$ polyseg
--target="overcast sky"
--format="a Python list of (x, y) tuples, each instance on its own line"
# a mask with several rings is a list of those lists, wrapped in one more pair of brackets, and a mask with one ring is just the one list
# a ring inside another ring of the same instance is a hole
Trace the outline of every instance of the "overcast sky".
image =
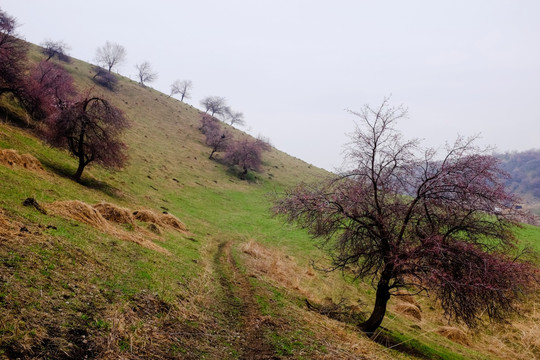
[(522, 150), (540, 147), (540, 1), (499, 0), (463, 1), (258, 0), (119, 1), (85, 0), (2, 0), (1, 8), (20, 21), (19, 33), (28, 41), (39, 44), (45, 39), (62, 40), (71, 47), (70, 55), (92, 63), (97, 49), (107, 41), (119, 43), (127, 49), (128, 62), (117, 70), (135, 80), (135, 64), (148, 60), (160, 76), (151, 86), (168, 94), (172, 82), (177, 79), (193, 80), (193, 97), (186, 102), (198, 107), (201, 99), (209, 95), (224, 96), (233, 110), (244, 112), (247, 124), (246, 131), (269, 138), (274, 146), (305, 161), (330, 170), (341, 165), (343, 145), (349, 140), (345, 134), (353, 131), (355, 118), (344, 109), (359, 110), (365, 104), (378, 105), (385, 96), (392, 95), (391, 104), (408, 106), (410, 117), (399, 124), (406, 137), (420, 137), (427, 146), (439, 146), (461, 134), (466, 136), (481, 133), (480, 144), (496, 146), (499, 151)]

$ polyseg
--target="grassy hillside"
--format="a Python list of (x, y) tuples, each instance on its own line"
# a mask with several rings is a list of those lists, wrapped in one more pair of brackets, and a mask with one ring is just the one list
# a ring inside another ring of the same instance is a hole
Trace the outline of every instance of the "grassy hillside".
[[(94, 165), (84, 173), (82, 185), (72, 181), (69, 176), (75, 171), (76, 161), (63, 151), (47, 147), (25, 127), (25, 117), (7, 97), (0, 98), (4, 107), (12, 107), (0, 119), (0, 149), (14, 149), (19, 154), (32, 154), (42, 165), (43, 169), (26, 167), (20, 162), (0, 162), (0, 358), (38, 358), (163, 359), (310, 358), (345, 359), (529, 359), (540, 356), (538, 296), (523, 305), (522, 314), (506, 324), (473, 331), (457, 326), (448, 326), (437, 305), (428, 299), (393, 301), (376, 343), (356, 330), (354, 322), (372, 307), (373, 291), (368, 284), (354, 283), (345, 275), (315, 271), (309, 263), (313, 259), (324, 265), (326, 260), (306, 234), (271, 217), (269, 195), (301, 181), (313, 181), (328, 176), (326, 172), (274, 149), (263, 155), (264, 169), (249, 181), (242, 181), (220, 163), (208, 159), (209, 151), (199, 130), (199, 110), (123, 77), (116, 93), (94, 88), (121, 108), (134, 125), (125, 135), (131, 159), (126, 169), (115, 173)], [(75, 60), (66, 66), (81, 90), (93, 87), (91, 65)], [(126, 217), (116, 221), (106, 221), (90, 205), (101, 204)], [(527, 242), (538, 244), (540, 232), (535, 226), (522, 230)], [(178, 218), (188, 229), (166, 223), (163, 212)], [(22, 203), (28, 197), (36, 199), (44, 211)], [(305, 299), (322, 309), (318, 312), (307, 309)], [(42, 55), (33, 47), (32, 60), (37, 61)], [(236, 136), (248, 136), (233, 128)]]

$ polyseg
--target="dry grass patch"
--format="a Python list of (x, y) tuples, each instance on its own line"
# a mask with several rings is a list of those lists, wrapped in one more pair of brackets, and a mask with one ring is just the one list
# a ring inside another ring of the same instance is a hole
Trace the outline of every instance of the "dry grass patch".
[(300, 268), (291, 257), (276, 250), (270, 250), (255, 241), (251, 240), (249, 242), (243, 243), (240, 247), (241, 251), (249, 256), (247, 264), (249, 269), (257, 276), (263, 275), (267, 276), (276, 283), (288, 289), (295, 290), (306, 296), (305, 290), (301, 289), (301, 285), (310, 278), (310, 271)]
[(41, 163), (33, 156), (29, 154), (18, 154), (16, 150), (8, 149), (0, 149), (0, 164), (2, 164), (11, 167), (21, 167), (27, 169), (31, 171), (40, 172), (44, 172), (44, 169)]
[(507, 359), (540, 359), (540, 292), (537, 292), (535, 296), (531, 297), (527, 302), (520, 305), (520, 315), (514, 317), (509, 323), (495, 324), (491, 325), (489, 329), (478, 334), (472, 346), (482, 351), (486, 351), (495, 354), (500, 358)]
[(75, 200), (69, 200), (67, 201), (58, 201), (45, 206), (48, 211), (62, 217), (85, 223), (105, 233), (123, 240), (133, 242), (147, 248), (161, 253), (170, 255), (169, 251), (154, 243), (143, 234), (136, 232), (132, 233), (116, 227), (105, 219), (97, 209), (81, 201)]
[(2, 209), (0, 209), (0, 235), (10, 235), (17, 230), (21, 229), (23, 225), (22, 223), (18, 222), (15, 221), (7, 217)]

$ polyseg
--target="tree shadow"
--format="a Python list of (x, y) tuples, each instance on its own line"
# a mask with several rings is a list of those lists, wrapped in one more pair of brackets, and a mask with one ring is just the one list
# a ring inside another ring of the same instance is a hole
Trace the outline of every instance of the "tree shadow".
[(70, 180), (90, 189), (99, 191), (113, 198), (120, 199), (124, 198), (123, 192), (119, 189), (111, 185), (104, 181), (99, 180), (83, 173), (82, 179), (78, 182), (72, 178), (75, 173), (75, 168), (56, 161), (44, 158), (41, 158), (40, 161), (45, 168), (50, 171), (59, 176)]

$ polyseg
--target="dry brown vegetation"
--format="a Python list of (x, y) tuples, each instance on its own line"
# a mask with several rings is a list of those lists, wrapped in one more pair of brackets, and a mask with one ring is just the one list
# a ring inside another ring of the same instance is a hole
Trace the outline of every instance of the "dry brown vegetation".
[(134, 218), (139, 221), (171, 229), (182, 232), (187, 232), (188, 230), (185, 224), (181, 222), (178, 218), (173, 215), (168, 213), (164, 213), (160, 214), (155, 212), (151, 210), (144, 209), (142, 210), (138, 210), (133, 212)]
[[(127, 209), (116, 206), (112, 204), (103, 203), (91, 206), (81, 201), (75, 200), (70, 200), (66, 201), (59, 201), (46, 205), (45, 208), (52, 213), (62, 217), (82, 222), (91, 226), (110, 235), (126, 241), (131, 241), (149, 249), (170, 255), (169, 251), (151, 241), (150, 238), (156, 238), (136, 225), (133, 231), (129, 231), (114, 225), (112, 222), (120, 224), (133, 224), (133, 217), (130, 216), (131, 212)], [(182, 223), (170, 214), (159, 216), (147, 210), (144, 214), (152, 214), (152, 218), (160, 224), (177, 230), (178, 225), (173, 226), (168, 223), (163, 222), (162, 218), (171, 219), (176, 219), (178, 223)], [(135, 219), (142, 221), (135, 215)], [(100, 212), (103, 211), (104, 215)]]
[(421, 321), (422, 319), (422, 314), (420, 308), (416, 305), (411, 303), (405, 302), (400, 302), (394, 306), (394, 311), (398, 313), (403, 314), (412, 318), (416, 320)]
[(31, 171), (40, 172), (44, 172), (44, 169), (42, 165), (33, 155), (29, 154), (19, 154), (16, 150), (8, 149), (0, 149), (0, 164), (2, 164), (11, 167), (21, 167)]
[(462, 330), (456, 327), (448, 326), (444, 326), (436, 330), (436, 334), (437, 333), (457, 343), (459, 343), (463, 345), (469, 345), (470, 343), (469, 338), (466, 333)]

